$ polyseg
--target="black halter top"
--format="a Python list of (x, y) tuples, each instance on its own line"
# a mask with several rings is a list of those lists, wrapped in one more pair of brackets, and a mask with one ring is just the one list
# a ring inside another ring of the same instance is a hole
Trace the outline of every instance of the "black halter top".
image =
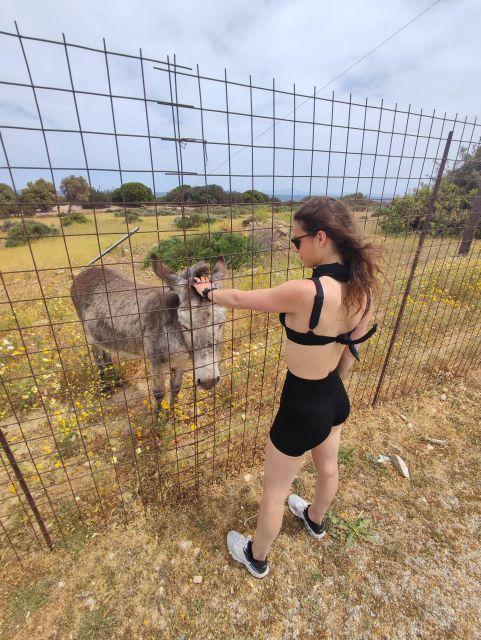
[[(298, 332), (286, 326), (285, 321), (285, 313), (279, 313), (279, 319), (281, 324), (285, 327), (287, 338), (293, 342), (304, 345), (324, 345), (334, 342), (347, 345), (352, 355), (359, 361), (359, 354), (354, 345), (361, 343), (368, 339), (374, 334), (377, 329), (377, 323), (363, 336), (353, 340), (350, 337), (354, 329), (348, 332), (335, 337), (331, 336), (322, 336), (314, 334), (313, 330), (318, 324), (323, 304), (324, 294), (322, 286), (319, 278), (322, 276), (328, 276), (342, 282), (349, 282), (349, 267), (336, 263), (332, 263), (318, 266), (314, 268), (310, 279), (315, 283), (316, 289), (316, 294), (309, 324), (309, 331), (306, 333)], [(368, 300), (368, 309), (370, 304), (370, 294)]]

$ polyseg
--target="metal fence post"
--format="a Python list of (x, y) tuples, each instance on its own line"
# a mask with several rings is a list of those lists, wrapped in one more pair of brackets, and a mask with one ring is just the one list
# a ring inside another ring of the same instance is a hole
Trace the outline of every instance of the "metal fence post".
[(53, 550), (53, 544), (43, 519), (40, 513), (33, 497), (11, 449), (5, 436), (2, 429), (0, 427), (0, 443), (14, 472), (18, 482), (24, 494), (31, 509), (47, 545), (50, 550)]
[(428, 210), (424, 221), (415, 255), (412, 263), (410, 272), (399, 311), (396, 320), (387, 353), (385, 358), (372, 403), (372, 407), (376, 405), (384, 379), (386, 372), (404, 313), (407, 300), (411, 290), (412, 284), (421, 253), (428, 230), (430, 222), (434, 214), (434, 207), (437, 197), (449, 150), (453, 134), (453, 131), (449, 131), (441, 162), (428, 206)]

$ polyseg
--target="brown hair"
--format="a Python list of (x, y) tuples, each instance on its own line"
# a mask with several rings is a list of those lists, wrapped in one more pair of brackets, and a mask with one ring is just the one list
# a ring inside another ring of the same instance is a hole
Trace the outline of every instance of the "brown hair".
[(365, 241), (350, 208), (343, 201), (329, 197), (315, 197), (306, 202), (294, 213), (294, 220), (301, 224), (305, 232), (313, 235), (322, 229), (335, 244), (345, 264), (350, 270), (350, 276), (344, 299), (344, 305), (348, 308), (354, 304), (355, 314), (363, 307), (366, 294), (370, 291), (376, 294), (379, 286), (377, 275), (382, 272), (378, 264), (382, 248)]

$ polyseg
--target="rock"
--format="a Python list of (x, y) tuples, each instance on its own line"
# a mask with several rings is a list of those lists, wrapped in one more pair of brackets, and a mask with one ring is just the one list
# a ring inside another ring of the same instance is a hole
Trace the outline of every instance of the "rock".
[(180, 548), (184, 551), (187, 551), (192, 545), (193, 544), (191, 540), (183, 540), (178, 543), (178, 544)]
[(374, 461), (379, 464), (384, 464), (392, 461), (390, 456), (382, 455), (382, 454), (374, 458)]
[(450, 441), (448, 440), (434, 438), (426, 437), (425, 440), (431, 443), (436, 444), (441, 446), (445, 446), (450, 444)]
[(193, 579), (194, 584), (201, 584), (203, 579), (202, 576), (196, 575), (198, 576), (194, 576)]
[(410, 477), (408, 468), (406, 464), (402, 458), (399, 456), (394, 454), (390, 456), (390, 457), (392, 464), (403, 477), (408, 478)]
[(443, 393), (439, 396), (441, 401), (446, 401), (447, 397), (448, 396), (444, 393)]
[(250, 481), (252, 476), (249, 473), (244, 475), (244, 479), (247, 483), (248, 482)]

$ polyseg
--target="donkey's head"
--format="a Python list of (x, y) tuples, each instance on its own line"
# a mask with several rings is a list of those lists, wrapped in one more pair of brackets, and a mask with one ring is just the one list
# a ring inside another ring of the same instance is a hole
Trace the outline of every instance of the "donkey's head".
[[(201, 261), (178, 274), (161, 262), (155, 254), (151, 254), (152, 267), (156, 274), (171, 289), (166, 297), (166, 307), (177, 307), (177, 318), (183, 341), (188, 349), (193, 362), (196, 383), (206, 389), (210, 389), (220, 380), (219, 361), (220, 348), (223, 337), (223, 328), (226, 318), (226, 312), (225, 308), (201, 297), (192, 287), (193, 278), (209, 274), (209, 266)], [(226, 275), (226, 264), (223, 256), (218, 256), (215, 265), (210, 278), (219, 288)]]

